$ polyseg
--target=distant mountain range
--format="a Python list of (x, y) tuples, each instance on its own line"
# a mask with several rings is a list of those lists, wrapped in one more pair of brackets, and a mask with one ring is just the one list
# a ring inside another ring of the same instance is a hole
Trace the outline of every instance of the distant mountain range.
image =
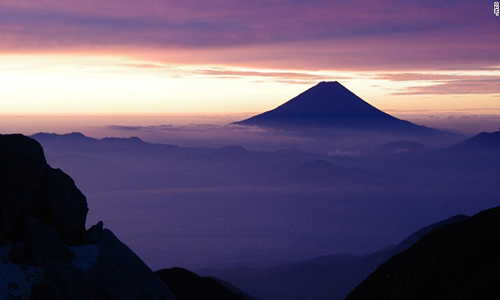
[(315, 128), (335, 130), (353, 130), (374, 131), (422, 136), (450, 136), (450, 133), (427, 127), (417, 125), (407, 121), (396, 118), (372, 106), (350, 91), (341, 84), (336, 82), (322, 82), (311, 88), (274, 109), (232, 124), (263, 127), (285, 130), (297, 130)]
[[(377, 178), (366, 172), (342, 167), (327, 161), (328, 155), (317, 155), (297, 150), (265, 151), (250, 151), (238, 146), (228, 146), (220, 148), (199, 148), (147, 143), (137, 138), (112, 138), (94, 139), (79, 133), (63, 134), (38, 133), (31, 136), (42, 144), (53, 164), (57, 166), (73, 172), (80, 183), (90, 182), (94, 190), (102, 188), (108, 190), (118, 186), (126, 186), (140, 189), (151, 188), (238, 185), (242, 184), (275, 185), (310, 185), (337, 185), (362, 180), (370, 183)], [(80, 178), (79, 173), (91, 173), (95, 176)]]
[[(481, 185), (495, 181), (498, 163), (500, 132), (494, 133), (482, 133), (448, 148), (430, 148), (414, 142), (407, 141), (393, 142), (373, 151), (358, 152), (353, 155), (344, 155), (342, 151), (326, 154), (313, 154), (298, 150), (262, 151), (250, 151), (238, 146), (228, 146), (220, 148), (192, 147), (181, 147), (163, 144), (152, 144), (136, 138), (112, 138), (96, 139), (87, 137), (80, 133), (72, 133), (63, 135), (43, 133), (33, 135), (44, 147), (46, 154), (54, 165), (70, 171), (82, 186), (97, 190), (120, 189), (124, 187), (142, 189), (176, 187), (235, 186), (239, 185), (320, 186), (330, 187), (334, 186), (373, 185), (415, 184), (428, 185), (456, 184), (454, 178)], [(95, 174), (90, 177), (84, 174)]]

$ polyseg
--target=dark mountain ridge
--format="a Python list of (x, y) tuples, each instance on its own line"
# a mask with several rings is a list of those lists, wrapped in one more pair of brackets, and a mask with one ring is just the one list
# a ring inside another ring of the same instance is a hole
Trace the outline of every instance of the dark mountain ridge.
[(444, 225), (463, 222), (469, 218), (463, 215), (458, 215), (423, 228), (412, 234), (397, 245), (366, 255), (339, 254), (319, 257), (291, 264), (281, 265), (266, 269), (236, 268), (226, 270), (200, 269), (199, 273), (208, 276), (215, 276), (236, 285), (246, 292), (262, 300), (295, 299), (342, 299), (363, 280), (380, 265), (395, 255), (407, 249), (431, 231)]
[(351, 293), (346, 299), (499, 299), (500, 295), (500, 228), (500, 206), (476, 214), (463, 223), (453, 224), (441, 227), (428, 234), (407, 250), (395, 256), (382, 265)]
[(233, 291), (229, 289), (219, 281), (217, 279), (205, 277), (201, 277), (183, 268), (171, 268), (169, 269), (162, 269), (155, 272), (160, 278), (171, 290), (177, 300), (192, 300), (196, 299), (213, 300), (246, 300), (250, 298), (244, 295), (234, 287), (230, 286), (237, 291)]

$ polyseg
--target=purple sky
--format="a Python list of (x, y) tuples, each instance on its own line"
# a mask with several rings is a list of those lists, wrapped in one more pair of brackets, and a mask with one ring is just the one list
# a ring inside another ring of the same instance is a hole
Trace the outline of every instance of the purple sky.
[(207, 49), (207, 54), (190, 59), (183, 57), (186, 62), (231, 63), (292, 68), (383, 69), (443, 69), (488, 68), (499, 66), (500, 34), (500, 19), (493, 16), (493, 2), (489, 0), (469, 1), (462, 0), (454, 1), (287, 1), (165, 1), (154, 0), (134, 1), (78, 1), (70, 0), (22, 1), (4, 0), (0, 5), (0, 50), (5, 53), (58, 51), (131, 52), (138, 56), (170, 51)]

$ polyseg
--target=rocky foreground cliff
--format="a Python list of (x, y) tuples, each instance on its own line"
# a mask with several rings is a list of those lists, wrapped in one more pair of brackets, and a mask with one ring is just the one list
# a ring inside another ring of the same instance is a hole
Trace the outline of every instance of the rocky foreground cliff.
[(120, 242), (110, 230), (104, 228), (101, 222), (86, 231), (85, 224), (88, 208), (85, 196), (80, 192), (71, 178), (60, 170), (51, 168), (46, 162), (42, 148), (37, 141), (21, 135), (0, 135), (0, 298), (7, 299), (176, 299), (166, 285), (127, 246)]

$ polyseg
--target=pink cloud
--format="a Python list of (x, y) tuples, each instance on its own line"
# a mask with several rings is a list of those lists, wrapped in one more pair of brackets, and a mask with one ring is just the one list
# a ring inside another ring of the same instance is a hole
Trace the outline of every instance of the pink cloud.
[[(5, 0), (0, 3), (0, 52), (77, 51), (94, 51), (99, 53), (110, 50), (142, 56), (154, 56), (168, 51), (170, 56), (183, 57), (183, 62), (198, 61), (238, 65), (293, 67), (299, 66), (309, 69), (396, 69), (489, 67), (498, 64), (498, 50), (500, 46), (498, 23), (493, 15), (490, 2), (461, 0), (448, 3), (428, 0), (415, 2), (389, 0), (383, 1), (298, 1), (256, 1), (222, 0), (169, 1), (155, 0), (95, 1), (56, 0), (22, 1)], [(190, 58), (182, 51), (192, 51), (200, 57)]]
[(432, 82), (432, 85), (414, 86), (406, 88), (393, 94), (397, 95), (436, 94), (500, 94), (500, 75), (464, 75), (442, 74), (412, 73), (379, 74), (376, 78), (394, 81), (421, 81)]
[(432, 85), (428, 86), (423, 86), (411, 87), (407, 88), (403, 91), (394, 93), (394, 94), (399, 95), (431, 94), (437, 95), (438, 94), (499, 94), (500, 92), (499, 85), (500, 87), (500, 76), (499, 78), (486, 80), (455, 80)]

